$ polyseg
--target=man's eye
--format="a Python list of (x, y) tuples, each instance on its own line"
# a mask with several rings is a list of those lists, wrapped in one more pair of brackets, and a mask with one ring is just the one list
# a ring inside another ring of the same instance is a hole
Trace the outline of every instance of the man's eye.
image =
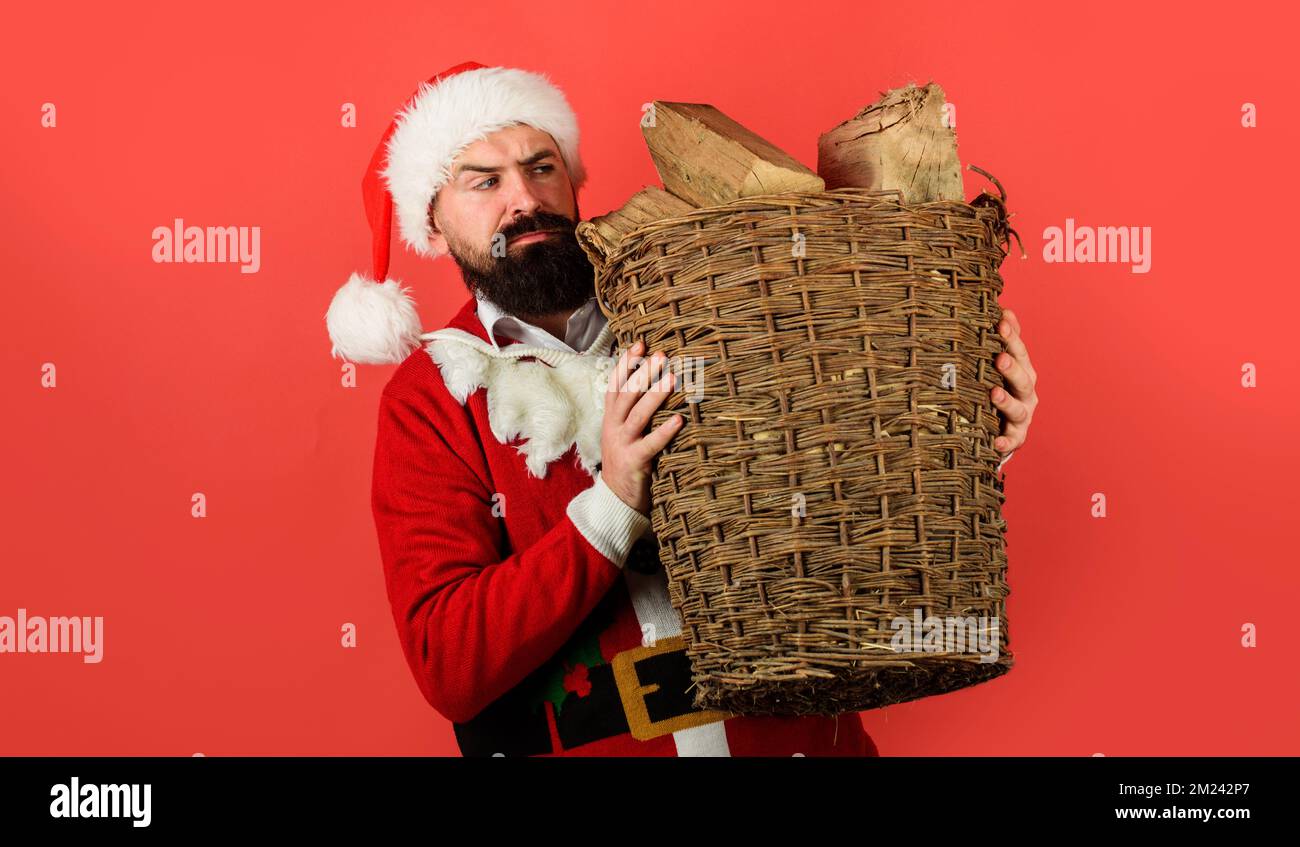
[[(474, 190), (482, 190), (490, 186), (497, 181), (497, 177), (490, 177), (473, 186)], [(536, 167), (534, 172), (547, 173), (554, 170), (554, 165), (548, 164), (543, 164)]]

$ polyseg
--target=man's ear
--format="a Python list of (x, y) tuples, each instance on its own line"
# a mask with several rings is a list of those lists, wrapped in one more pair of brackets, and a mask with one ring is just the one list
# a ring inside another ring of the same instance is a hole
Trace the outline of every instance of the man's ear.
[(438, 225), (436, 218), (436, 208), (433, 202), (431, 203), (428, 217), (429, 221), (430, 233), (428, 242), (436, 257), (441, 257), (445, 255), (449, 252), (449, 247), (445, 237)]
[(448, 254), (449, 250), (446, 239), (441, 232), (436, 231), (429, 235), (429, 244), (436, 258), (441, 257)]

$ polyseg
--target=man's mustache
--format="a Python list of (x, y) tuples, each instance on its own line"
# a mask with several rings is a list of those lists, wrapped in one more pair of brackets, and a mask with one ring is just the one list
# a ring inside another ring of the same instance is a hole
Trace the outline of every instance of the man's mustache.
[(576, 222), (562, 216), (546, 213), (548, 214), (539, 214), (527, 219), (519, 219), (499, 232), (508, 242), (519, 236), (532, 232), (545, 231), (573, 232), (576, 228)]

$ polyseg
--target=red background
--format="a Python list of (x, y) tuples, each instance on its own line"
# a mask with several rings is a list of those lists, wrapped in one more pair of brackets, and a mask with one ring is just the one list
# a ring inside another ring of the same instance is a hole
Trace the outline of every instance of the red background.
[[(364, 12), (240, 2), (213, 7), (22, 4), (10, 10), (0, 53), (3, 179), (3, 515), (0, 614), (105, 616), (104, 662), (84, 665), (79, 655), (0, 654), (0, 754), (454, 754), (452, 728), (423, 701), (400, 654), (386, 598), (368, 499), (377, 397), (392, 368), (361, 368), (358, 388), (343, 389), (322, 320), (331, 295), (353, 269), (370, 269), (359, 177), (391, 113), (424, 77), (465, 59), (542, 71), (564, 89), (580, 118), (590, 182), (579, 198), (584, 218), (605, 212), (657, 177), (639, 135), (640, 105), (654, 99), (709, 102), (812, 166), (818, 134), (907, 80), (941, 82), (955, 106), (962, 157), (1000, 178), (1030, 258), (1006, 260), (1003, 305), (1017, 311), (1040, 380), (1041, 402), (1028, 442), (1006, 466), (1012, 674), (988, 685), (863, 714), (883, 754), (1298, 754), (1295, 513), (1297, 372), (1296, 346), (1294, 26), (1263, 6), (1214, 12), (1095, 2), (1076, 6), (882, 3), (710, 5), (694, 0), (633, 11), (616, 4), (370, 4)], [(154, 264), (151, 231), (177, 217), (197, 226), (261, 226), (261, 272), (242, 275), (235, 264)], [(1143, 276), (1117, 264), (1044, 264), (1043, 230), (1070, 217), (1083, 226), (1152, 226), (1152, 270)], [(438, 328), (468, 296), (454, 266), (399, 254), (392, 274), (413, 286), (426, 329)], [(58, 365), (58, 388), (40, 387), (42, 363)], [(1258, 388), (1240, 387), (1242, 363), (1258, 365)], [(41, 103), (57, 104), (58, 128), (41, 127)], [(194, 491), (208, 495), (208, 517), (189, 516)], [(342, 103), (357, 104), (358, 127), (340, 127)], [(357, 649), (339, 646), (344, 622), (358, 626)], [(1240, 126), (1244, 102), (1257, 104), (1259, 127)], [(1089, 515), (1094, 491), (1107, 495), (1108, 517)], [(1240, 646), (1244, 622), (1258, 626), (1258, 647)], [(968, 197), (987, 184), (968, 171)]]

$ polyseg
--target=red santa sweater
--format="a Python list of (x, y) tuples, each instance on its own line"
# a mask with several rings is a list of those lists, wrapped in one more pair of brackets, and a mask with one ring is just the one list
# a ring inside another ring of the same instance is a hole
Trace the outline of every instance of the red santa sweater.
[[(538, 372), (517, 368), (471, 392), (459, 381), (449, 387), (429, 345), (416, 349), (397, 369), (381, 394), (374, 461), (372, 504), (387, 587), (401, 645), (422, 695), (452, 724), (463, 755), (878, 756), (856, 713), (830, 717), (745, 717), (693, 708), (680, 617), (668, 599), (667, 583), (647, 517), (624, 504), (588, 465), (581, 438), (548, 462), (541, 431), (533, 431), (533, 456), (503, 394)], [(472, 297), (447, 326), (488, 341)], [(494, 435), (491, 405), (506, 444)], [(525, 359), (535, 369), (549, 366)]]

